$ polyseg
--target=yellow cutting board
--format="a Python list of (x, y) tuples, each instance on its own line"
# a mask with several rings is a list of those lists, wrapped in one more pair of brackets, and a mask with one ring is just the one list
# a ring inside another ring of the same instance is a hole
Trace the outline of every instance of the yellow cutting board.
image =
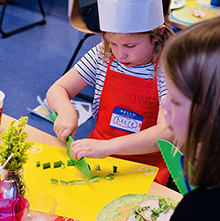
[[(61, 160), (66, 164), (66, 162), (69, 158), (66, 154), (66, 148), (59, 147), (36, 143), (29, 151), (29, 156), (28, 161), (24, 166), (24, 180), (29, 190), (29, 194), (44, 193), (53, 196), (57, 202), (56, 215), (84, 221), (95, 221), (98, 212), (110, 201), (122, 195), (132, 193), (147, 193), (158, 171), (157, 167), (150, 166), (146, 165), (118, 159), (110, 157), (103, 159), (86, 159), (91, 168), (91, 176), (100, 176), (100, 181), (93, 183), (88, 183), (88, 178), (79, 171), (75, 166), (71, 166), (63, 168), (53, 168), (53, 162)], [(83, 179), (86, 183), (83, 185), (71, 185), (64, 186), (50, 183), (51, 178), (67, 181)], [(103, 177), (113, 172), (113, 166), (117, 166), (117, 172), (115, 175), (113, 180), (105, 180)], [(47, 169), (42, 169), (42, 163), (51, 162), (51, 168)], [(99, 163), (101, 171), (94, 171), (94, 165)], [(40, 161), (41, 165), (40, 167), (36, 167), (36, 161)]]

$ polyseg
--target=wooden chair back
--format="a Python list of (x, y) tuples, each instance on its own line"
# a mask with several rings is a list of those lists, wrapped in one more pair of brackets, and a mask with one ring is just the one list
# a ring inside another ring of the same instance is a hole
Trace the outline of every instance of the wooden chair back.
[(81, 10), (79, 6), (79, 0), (72, 0), (72, 4), (70, 12), (70, 20), (71, 24), (75, 29), (84, 33), (95, 34), (99, 34), (101, 33), (90, 31), (92, 30), (88, 29), (83, 19), (81, 14)]

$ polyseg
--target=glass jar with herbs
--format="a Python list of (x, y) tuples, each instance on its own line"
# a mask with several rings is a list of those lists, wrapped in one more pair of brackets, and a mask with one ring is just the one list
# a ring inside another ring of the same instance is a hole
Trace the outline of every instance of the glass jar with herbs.
[(10, 179), (15, 180), (15, 181), (17, 185), (17, 193), (23, 196), (25, 196), (25, 194), (27, 190), (27, 188), (24, 181), (23, 172), (23, 165), (27, 162), (28, 156), (27, 150), (34, 144), (30, 141), (26, 141), (27, 136), (28, 138), (28, 133), (24, 131), (24, 128), (27, 123), (28, 119), (28, 117), (21, 117), (18, 121), (17, 125), (15, 125), (16, 121), (17, 120), (13, 120), (9, 125), (6, 131), (2, 132), (0, 135), (1, 142), (0, 149), (0, 164), (3, 165), (4, 163), (13, 152), (13, 155), (6, 165), (3, 171), (3, 179)]

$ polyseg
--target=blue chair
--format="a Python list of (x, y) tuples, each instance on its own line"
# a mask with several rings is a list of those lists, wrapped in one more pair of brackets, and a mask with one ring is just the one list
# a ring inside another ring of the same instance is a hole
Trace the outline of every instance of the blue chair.
[(1, 16), (0, 21), (0, 31), (2, 34), (2, 38), (5, 38), (10, 36), (14, 34), (22, 31), (33, 27), (37, 25), (42, 25), (46, 24), (45, 15), (45, 13), (42, 5), (41, 0), (38, 0), (38, 4), (39, 4), (40, 11), (43, 17), (42, 20), (41, 20), (37, 22), (32, 23), (22, 27), (17, 28), (13, 30), (7, 32), (3, 31), (3, 30), (2, 26), (5, 14), (6, 7), (9, 1), (10, 0), (4, 0), (4, 4), (3, 4)]
[(100, 34), (100, 33), (92, 31), (89, 29), (87, 27), (83, 19), (81, 14), (81, 10), (79, 6), (79, 0), (72, 0), (72, 4), (70, 14), (70, 20), (72, 27), (79, 31), (85, 33), (85, 34), (80, 41), (77, 46), (66, 68), (63, 74), (63, 75), (70, 70), (71, 67), (80, 49), (84, 42), (87, 38), (96, 34)]

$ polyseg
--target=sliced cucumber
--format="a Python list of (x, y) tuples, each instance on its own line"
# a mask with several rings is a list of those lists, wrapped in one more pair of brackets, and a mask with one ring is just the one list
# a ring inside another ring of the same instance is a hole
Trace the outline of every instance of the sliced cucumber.
[(95, 176), (90, 179), (88, 179), (88, 182), (93, 183), (99, 181), (100, 177), (99, 176)]
[(68, 181), (67, 184), (70, 185), (83, 185), (84, 184), (84, 180), (71, 180), (73, 181)]
[(113, 166), (113, 173), (116, 173), (117, 171), (117, 166)]
[(65, 164), (63, 162), (61, 165), (62, 170), (63, 169), (65, 168)]
[(112, 180), (114, 178), (114, 174), (113, 175), (112, 173), (107, 175), (103, 178), (107, 180)]
[(96, 171), (100, 171), (100, 165), (99, 164), (95, 164), (94, 167), (94, 168)]
[(66, 186), (67, 184), (67, 182), (63, 180), (60, 180), (60, 185), (62, 185)]
[(36, 167), (40, 167), (40, 161), (36, 161)]
[(51, 167), (50, 162), (46, 162), (48, 163), (44, 163), (42, 164), (43, 168), (43, 169), (47, 169)]
[(67, 160), (67, 166), (74, 166), (74, 164), (71, 160)]
[(52, 184), (57, 184), (58, 186), (59, 182), (57, 179), (51, 178), (50, 181)]
[(61, 160), (53, 163), (53, 168), (57, 168), (63, 166), (61, 165), (65, 165), (64, 164)]

